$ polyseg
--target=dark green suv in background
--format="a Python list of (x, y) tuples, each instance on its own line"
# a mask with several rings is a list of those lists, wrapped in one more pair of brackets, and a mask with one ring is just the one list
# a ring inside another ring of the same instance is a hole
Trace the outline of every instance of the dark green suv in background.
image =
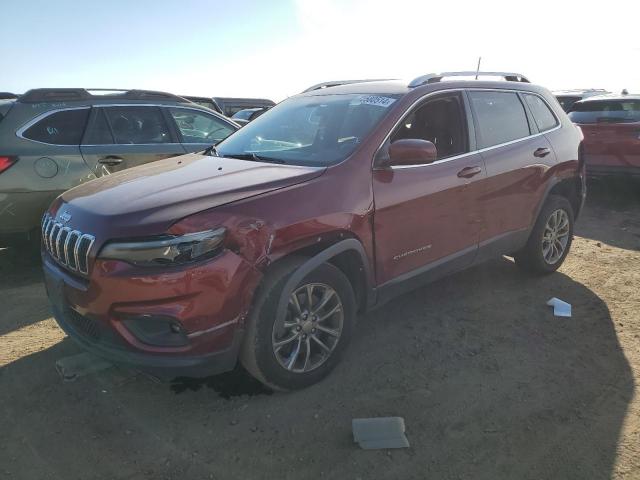
[(53, 199), (63, 192), (79, 184), (117, 171), (169, 157), (202, 150), (222, 140), (238, 129), (238, 125), (218, 113), (171, 94), (159, 92), (132, 90), (38, 89), (27, 92), (13, 100), (0, 100), (0, 246), (25, 242), (31, 239), (38, 242), (41, 216)]

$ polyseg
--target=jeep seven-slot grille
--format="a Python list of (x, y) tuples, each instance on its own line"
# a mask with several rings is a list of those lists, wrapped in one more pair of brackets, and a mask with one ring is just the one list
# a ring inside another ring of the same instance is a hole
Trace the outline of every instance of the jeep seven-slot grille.
[(61, 265), (72, 271), (88, 275), (89, 257), (89, 253), (95, 239), (92, 235), (84, 234), (77, 230), (73, 230), (54, 220), (49, 214), (45, 214), (42, 223), (42, 239), (44, 247), (55, 260)]

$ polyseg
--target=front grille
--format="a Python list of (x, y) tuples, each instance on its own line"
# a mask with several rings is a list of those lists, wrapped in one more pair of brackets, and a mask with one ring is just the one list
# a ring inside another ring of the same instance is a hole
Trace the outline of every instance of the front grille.
[(90, 251), (95, 239), (92, 235), (84, 234), (77, 230), (73, 230), (54, 220), (49, 214), (45, 214), (42, 223), (42, 239), (44, 247), (53, 258), (61, 265), (72, 271), (88, 275), (89, 257)]
[(99, 327), (96, 321), (82, 315), (71, 309), (68, 309), (67, 313), (67, 317), (69, 321), (78, 333), (90, 340), (97, 341), (100, 339), (101, 335)]

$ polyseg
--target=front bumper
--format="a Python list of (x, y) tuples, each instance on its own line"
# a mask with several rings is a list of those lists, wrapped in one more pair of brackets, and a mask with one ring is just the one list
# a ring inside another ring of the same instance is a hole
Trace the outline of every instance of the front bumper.
[[(166, 379), (182, 376), (202, 377), (231, 370), (235, 366), (244, 331), (244, 323), (255, 287), (260, 277), (259, 273), (233, 253), (227, 252), (208, 262), (187, 268), (148, 272), (117, 261), (95, 261), (89, 280), (71, 274), (58, 265), (47, 253), (43, 251), (43, 265), (47, 292), (56, 321), (65, 332), (83, 348), (114, 363), (138, 369)], [(179, 325), (179, 331), (172, 334), (168, 329), (160, 336), (144, 336), (135, 323), (156, 323), (161, 330), (167, 318), (171, 325)]]

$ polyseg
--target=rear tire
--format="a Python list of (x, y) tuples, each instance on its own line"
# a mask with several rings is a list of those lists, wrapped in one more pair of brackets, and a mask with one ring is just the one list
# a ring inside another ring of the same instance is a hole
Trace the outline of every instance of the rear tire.
[(308, 274), (294, 289), (290, 296), (285, 318), (276, 318), (277, 307), (288, 279), (306, 259), (298, 257), (284, 260), (266, 276), (259, 290), (249, 318), (240, 357), (241, 364), (257, 379), (270, 388), (283, 391), (305, 388), (323, 379), (337, 364), (351, 337), (356, 317), (356, 302), (353, 289), (347, 277), (335, 266), (325, 263)]
[(550, 195), (539, 214), (526, 246), (514, 255), (516, 265), (526, 271), (535, 274), (548, 274), (554, 272), (561, 266), (569, 252), (573, 238), (574, 220), (574, 214), (570, 202), (562, 196)]

